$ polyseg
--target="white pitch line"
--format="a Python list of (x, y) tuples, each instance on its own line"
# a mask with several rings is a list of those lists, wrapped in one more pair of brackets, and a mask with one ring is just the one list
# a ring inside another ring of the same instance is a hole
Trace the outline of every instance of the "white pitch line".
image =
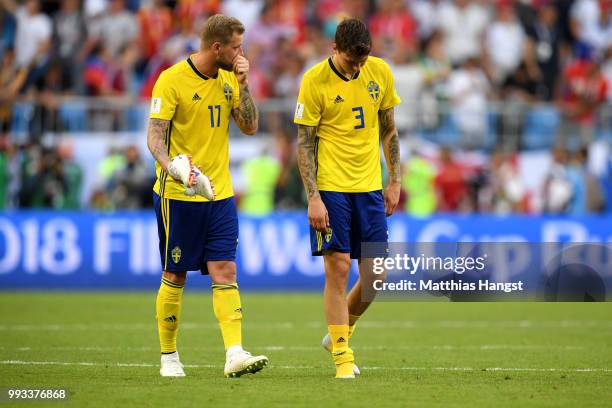
[[(562, 345), (521, 345), (499, 344), (483, 344), (481, 345), (459, 346), (455, 345), (399, 346), (358, 346), (357, 349), (362, 350), (438, 350), (445, 351), (468, 350), (496, 351), (501, 350), (561, 350), (566, 351), (579, 350), (583, 350), (587, 347), (582, 346)], [(158, 347), (147, 346), (135, 347), (120, 347), (86, 346), (81, 347), (67, 346), (37, 347), (36, 346), (23, 346), (14, 348), (0, 347), (0, 349), (4, 350), (20, 352), (39, 351), (92, 351), (96, 352), (121, 351), (157, 351)], [(318, 351), (322, 350), (322, 346), (295, 346), (272, 345), (268, 346), (254, 347), (262, 350), (271, 351)], [(190, 347), (185, 350), (211, 350), (211, 347)]]
[[(605, 329), (612, 328), (612, 320), (568, 320), (554, 321), (520, 320), (499, 321), (495, 320), (419, 321), (408, 320), (404, 321), (364, 321), (359, 323), (360, 329), (402, 329), (425, 328), (460, 329), (467, 328), (478, 329), (501, 328), (539, 329), (566, 328), (596, 328)], [(32, 324), (0, 325), (0, 331), (93, 331), (116, 330), (156, 330), (155, 324), (132, 323), (116, 324), (77, 324)], [(293, 330), (297, 328), (306, 328), (310, 329), (325, 328), (323, 322), (316, 321), (297, 322), (269, 322), (253, 323), (245, 322), (243, 326), (246, 330)], [(200, 323), (184, 322), (180, 324), (181, 330), (218, 330), (218, 323)]]
[[(526, 367), (522, 368), (518, 367), (486, 367), (482, 368), (466, 367), (392, 367), (370, 366), (362, 366), (361, 369), (368, 370), (392, 370), (415, 371), (476, 371), (495, 372), (499, 371), (503, 372), (507, 371), (512, 372), (574, 372), (581, 373), (612, 372), (611, 368), (534, 368)], [(5, 365), (47, 365), (70, 366), (95, 366), (136, 367), (141, 367), (145, 368), (158, 367), (156, 364), (144, 363), (107, 363), (83, 362), (34, 361), (12, 360), (2, 360), (0, 364)], [(320, 367), (311, 366), (271, 365), (270, 368), (287, 369), (319, 369)], [(223, 365), (209, 365), (193, 364), (184, 366), (188, 368), (223, 368)]]

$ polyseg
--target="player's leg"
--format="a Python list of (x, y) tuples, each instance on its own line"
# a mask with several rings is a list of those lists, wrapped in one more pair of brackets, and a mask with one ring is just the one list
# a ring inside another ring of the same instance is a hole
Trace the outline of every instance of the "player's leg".
[(205, 241), (205, 265), (202, 272), (210, 274), (212, 285), (213, 308), (220, 327), (226, 352), (226, 362), (224, 374), (229, 377), (238, 377), (244, 374), (257, 372), (269, 364), (266, 356), (253, 356), (242, 348), (242, 308), (239, 290), (237, 282), (235, 257), (238, 237), (238, 226), (236, 205), (233, 197), (229, 199), (211, 202), (211, 211)]
[[(349, 332), (349, 338), (354, 334), (357, 322), (371, 304), (376, 294), (373, 288), (373, 281), (385, 277), (373, 274), (373, 259), (369, 256), (386, 256), (387, 226), (383, 197), (381, 192), (376, 192), (354, 194), (350, 196), (353, 210), (351, 224), (351, 258), (359, 259), (359, 278), (349, 293), (347, 300)], [(361, 255), (361, 246), (363, 242), (370, 243), (383, 243), (372, 247), (374, 254), (370, 254), (366, 257)], [(329, 350), (330, 340), (327, 336), (323, 341), (323, 347)], [(354, 371), (358, 375), (358, 368)]]
[(170, 377), (181, 377), (185, 375), (177, 350), (177, 337), (181, 313), (182, 295), (186, 277), (186, 272), (172, 272), (164, 271), (161, 284), (156, 299), (156, 315), (161, 353), (161, 364), (160, 375)]
[[(376, 292), (372, 287), (372, 285), (374, 278), (379, 279), (384, 278), (380, 275), (373, 275), (373, 262), (372, 258), (361, 258), (358, 260), (359, 278), (351, 289), (347, 297), (347, 302), (349, 317), (349, 335), (352, 336), (356, 324), (359, 319), (371, 305)], [(369, 291), (365, 297), (363, 292), (367, 290)], [(366, 288), (362, 287), (365, 282)]]
[(326, 251), (324, 254), (325, 270), (324, 307), (328, 325), (328, 332), (330, 337), (332, 348), (332, 356), (336, 369), (336, 378), (354, 378), (353, 370), (354, 362), (353, 351), (349, 348), (348, 319), (348, 310), (346, 296), (346, 289), (351, 262), (349, 254), (335, 251)]
[(226, 362), (223, 374), (228, 377), (238, 377), (249, 373), (253, 374), (264, 368), (268, 363), (267, 357), (262, 355), (253, 356), (242, 348), (242, 334), (241, 330), (242, 316), (242, 309), (240, 295), (236, 279), (236, 264), (232, 261), (208, 261), (207, 266), (212, 282), (213, 308), (220, 327), (226, 352)]
[(236, 264), (232, 261), (208, 261), (207, 266), (212, 282), (213, 309), (221, 330), (225, 348), (227, 350), (235, 346), (241, 347), (242, 343), (241, 327), (242, 317), (242, 310), (240, 296), (236, 279)]
[(186, 277), (186, 271), (198, 269), (202, 263), (203, 253), (198, 235), (200, 230), (205, 227), (202, 223), (205, 218), (206, 207), (200, 203), (186, 202), (161, 198), (154, 193), (154, 203), (158, 226), (160, 258), (163, 272), (161, 285), (158, 291), (156, 302), (156, 317), (162, 356), (160, 374), (164, 376), (178, 377), (185, 375), (177, 350), (177, 338), (181, 315), (182, 295)]

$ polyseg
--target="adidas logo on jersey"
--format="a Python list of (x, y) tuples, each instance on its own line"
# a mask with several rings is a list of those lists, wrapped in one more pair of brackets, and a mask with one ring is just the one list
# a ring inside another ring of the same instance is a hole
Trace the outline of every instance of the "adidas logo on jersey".
[(192, 99), (192, 101), (198, 101), (202, 99), (198, 94), (199, 93), (195, 93)]
[(344, 343), (347, 341), (342, 337), (340, 337), (337, 341), (337, 343)]
[(340, 95), (337, 95), (334, 101), (334, 104), (337, 104), (345, 101), (344, 100)]
[(177, 319), (176, 316), (172, 315), (172, 316), (167, 317), (163, 319), (166, 322), (172, 323), (176, 323)]

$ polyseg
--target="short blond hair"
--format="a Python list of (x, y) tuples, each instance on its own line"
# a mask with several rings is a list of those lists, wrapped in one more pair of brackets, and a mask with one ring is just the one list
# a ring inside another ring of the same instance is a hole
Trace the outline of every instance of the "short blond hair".
[(204, 25), (201, 35), (201, 39), (202, 43), (208, 46), (212, 45), (215, 42), (219, 42), (223, 44), (229, 43), (234, 33), (243, 34), (245, 30), (244, 26), (238, 19), (220, 14), (215, 14), (207, 19)]

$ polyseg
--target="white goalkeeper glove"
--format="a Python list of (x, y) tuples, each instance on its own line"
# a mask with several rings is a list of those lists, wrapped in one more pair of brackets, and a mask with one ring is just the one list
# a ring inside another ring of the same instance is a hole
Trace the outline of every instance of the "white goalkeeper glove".
[(190, 156), (184, 154), (180, 154), (171, 159), (167, 169), (170, 176), (174, 179), (182, 183), (185, 188), (185, 194), (188, 196), (192, 196), (196, 194), (200, 195), (212, 201), (215, 197), (214, 188), (208, 177), (203, 174), (198, 167), (193, 164)]
[(188, 196), (192, 196), (196, 194), (200, 195), (211, 201), (214, 201), (215, 197), (214, 187), (210, 180), (207, 176), (202, 173), (198, 167), (194, 165), (192, 168), (192, 176), (194, 183), (190, 186), (186, 188), (185, 193)]

